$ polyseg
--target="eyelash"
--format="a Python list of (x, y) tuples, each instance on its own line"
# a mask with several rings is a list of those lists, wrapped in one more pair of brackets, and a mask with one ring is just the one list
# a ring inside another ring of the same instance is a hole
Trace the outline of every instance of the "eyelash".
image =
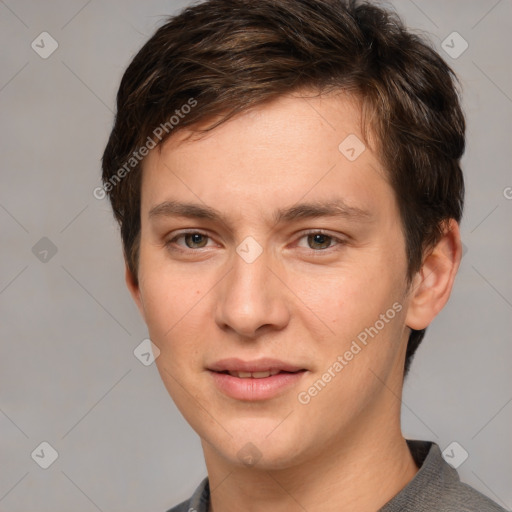
[[(322, 235), (328, 237), (332, 241), (336, 242), (334, 246), (329, 246), (328, 248), (316, 250), (308, 248), (307, 250), (312, 254), (317, 255), (322, 255), (322, 253), (329, 253), (333, 250), (338, 250), (348, 242), (344, 240), (336, 237), (322, 230), (310, 230), (301, 234), (298, 240), (311, 235)], [(202, 248), (195, 249), (191, 248), (185, 248), (175, 245), (176, 240), (187, 235), (199, 234), (211, 240), (211, 238), (208, 234), (198, 230), (194, 230), (192, 231), (186, 231), (179, 233), (171, 239), (165, 242), (165, 246), (170, 250), (184, 253), (197, 252)]]

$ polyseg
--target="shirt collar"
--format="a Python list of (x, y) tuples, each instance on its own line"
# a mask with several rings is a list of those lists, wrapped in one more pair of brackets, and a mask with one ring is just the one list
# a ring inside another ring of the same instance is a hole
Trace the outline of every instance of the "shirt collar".
[(460, 481), (457, 471), (444, 460), (439, 446), (435, 443), (430, 441), (406, 440), (412, 455), (419, 469), (413, 479), (396, 495), (377, 512), (395, 512), (401, 510), (439, 510), (443, 492), (449, 487)]

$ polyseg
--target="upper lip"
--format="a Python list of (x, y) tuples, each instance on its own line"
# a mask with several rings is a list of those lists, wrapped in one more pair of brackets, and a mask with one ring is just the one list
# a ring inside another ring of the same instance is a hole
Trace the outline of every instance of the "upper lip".
[(281, 361), (276, 359), (268, 358), (263, 358), (251, 361), (247, 361), (237, 358), (227, 358), (218, 361), (208, 366), (209, 370), (220, 372), (227, 371), (235, 372), (237, 371), (248, 372), (273, 371), (280, 370), (278, 371), (294, 372), (306, 369), (305, 368)]

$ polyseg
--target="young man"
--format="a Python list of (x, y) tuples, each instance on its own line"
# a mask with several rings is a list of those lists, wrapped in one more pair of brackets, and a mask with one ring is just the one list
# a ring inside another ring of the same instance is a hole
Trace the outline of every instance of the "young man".
[(201, 438), (208, 474), (191, 498), (171, 511), (387, 511), (496, 511), (504, 509), (460, 481), (456, 471), (443, 460), (438, 444), (404, 439), (399, 423), (403, 379), (426, 328), (447, 302), (461, 258), (460, 228), (464, 191), (460, 162), (464, 149), (465, 124), (452, 71), (428, 45), (407, 31), (397, 17), (374, 5), (338, 0), (212, 0), (190, 7), (161, 27), (134, 58), (119, 85), (116, 120), (103, 157), (103, 181), (122, 231), (127, 284), (148, 327), (162, 379), (176, 405)]

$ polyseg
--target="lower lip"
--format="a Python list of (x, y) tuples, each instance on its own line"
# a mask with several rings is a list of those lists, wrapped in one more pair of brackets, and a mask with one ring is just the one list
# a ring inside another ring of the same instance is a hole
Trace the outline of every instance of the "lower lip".
[(218, 389), (229, 397), (239, 400), (254, 401), (270, 399), (287, 389), (297, 384), (307, 371), (301, 371), (294, 373), (281, 373), (271, 376), (263, 378), (238, 378), (226, 373), (211, 371), (210, 372)]

